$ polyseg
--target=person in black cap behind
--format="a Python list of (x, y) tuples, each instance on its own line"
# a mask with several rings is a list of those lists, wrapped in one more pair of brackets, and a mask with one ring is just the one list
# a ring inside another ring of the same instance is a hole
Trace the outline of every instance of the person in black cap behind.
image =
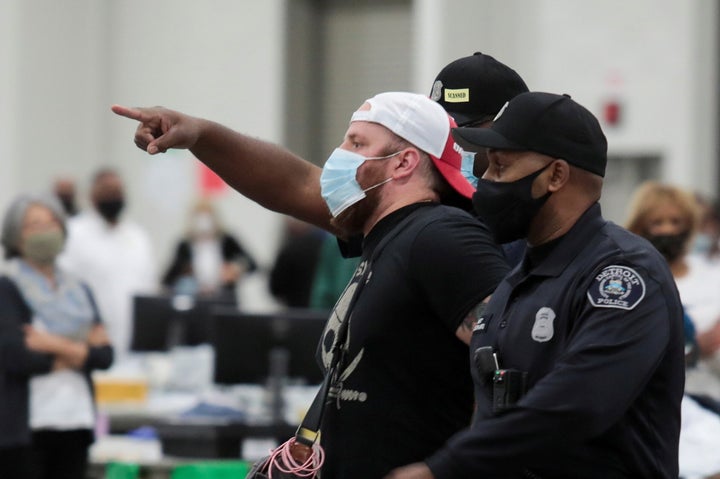
[[(437, 101), (455, 120), (459, 127), (478, 128), (486, 128), (491, 126), (494, 118), (506, 102), (520, 94), (528, 91), (527, 85), (516, 71), (487, 54), (476, 52), (474, 54), (454, 61), (445, 66), (438, 74), (433, 84), (430, 94), (431, 99)], [(463, 151), (462, 171), (470, 183), (475, 186), (487, 167), (488, 163), (485, 149), (481, 151)], [(520, 262), (525, 250), (525, 241), (515, 241), (501, 245), (509, 265), (514, 265)]]
[(459, 127), (476, 127), (489, 125), (504, 103), (521, 93), (528, 91), (528, 87), (516, 71), (487, 54), (476, 52), (474, 54), (454, 61), (445, 66), (438, 74), (433, 84), (430, 97), (441, 105), (455, 120)]
[(677, 478), (681, 399), (683, 392), (683, 327), (681, 303), (667, 264), (647, 241), (603, 219), (598, 202), (605, 173), (607, 142), (595, 116), (568, 96), (535, 92), (521, 94), (504, 106), (490, 129), (455, 128), (455, 139), (467, 147), (488, 147), (489, 165), (472, 200), (498, 241), (526, 238), (529, 246), (523, 262), (505, 278), (476, 322), (471, 344), (477, 410), (471, 427), (450, 439), (445, 447), (422, 462), (394, 470), (388, 477), (394, 479), (444, 479), (473, 477), (534, 478)]
[[(430, 98), (439, 103), (455, 120), (459, 127), (485, 128), (490, 126), (503, 104), (517, 95), (528, 91), (528, 87), (516, 71), (491, 56), (476, 51), (473, 55), (458, 59), (445, 66), (438, 74), (431, 89)], [(464, 154), (463, 168), (469, 181), (477, 185), (477, 179), (481, 177), (487, 165), (485, 154), (467, 150)]]

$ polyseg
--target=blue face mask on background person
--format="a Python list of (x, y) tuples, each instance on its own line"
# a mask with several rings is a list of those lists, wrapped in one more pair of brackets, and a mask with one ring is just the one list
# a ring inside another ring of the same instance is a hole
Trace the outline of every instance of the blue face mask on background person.
[(473, 174), (475, 158), (476, 152), (464, 151), (463, 149), (462, 155), (461, 172), (467, 181), (475, 188), (477, 188), (478, 181), (478, 177)]
[(697, 254), (706, 255), (710, 253), (713, 248), (713, 239), (709, 234), (705, 233), (698, 233), (695, 237), (694, 241), (692, 245), (692, 252)]
[(322, 170), (320, 181), (321, 189), (321, 194), (334, 218), (351, 206), (366, 197), (366, 192), (393, 180), (389, 178), (377, 184), (364, 189), (358, 183), (356, 177), (358, 168), (367, 160), (378, 160), (390, 158), (400, 152), (380, 157), (365, 157), (359, 154), (337, 147), (328, 158)]

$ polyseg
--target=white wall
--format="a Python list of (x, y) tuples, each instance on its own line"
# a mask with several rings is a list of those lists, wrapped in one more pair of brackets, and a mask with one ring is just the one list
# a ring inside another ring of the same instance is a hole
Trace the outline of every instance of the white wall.
[(16, 182), (17, 166), (16, 158), (18, 146), (18, 134), (15, 125), (14, 118), (18, 109), (17, 94), (17, 78), (14, 74), (18, 51), (17, 42), (17, 7), (16, 2), (0, 2), (0, 68), (4, 73), (0, 75), (0, 129), (0, 212), (4, 213), (5, 206), (13, 196)]

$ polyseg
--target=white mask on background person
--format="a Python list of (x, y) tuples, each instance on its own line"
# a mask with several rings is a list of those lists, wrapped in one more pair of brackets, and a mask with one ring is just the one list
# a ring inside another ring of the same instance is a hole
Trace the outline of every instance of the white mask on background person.
[(365, 198), (366, 192), (391, 181), (391, 177), (365, 189), (360, 186), (356, 178), (358, 168), (367, 160), (379, 160), (391, 158), (401, 152), (379, 157), (368, 157), (337, 147), (328, 158), (323, 168), (320, 179), (321, 189), (321, 194), (327, 205), (333, 217), (336, 217), (352, 205)]
[(197, 213), (194, 217), (192, 221), (192, 229), (193, 233), (200, 235), (207, 235), (211, 234), (215, 232), (215, 226), (213, 218), (209, 213)]

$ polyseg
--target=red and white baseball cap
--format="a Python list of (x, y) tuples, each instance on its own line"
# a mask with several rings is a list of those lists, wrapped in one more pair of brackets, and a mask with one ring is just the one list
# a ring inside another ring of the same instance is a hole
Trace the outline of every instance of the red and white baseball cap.
[(351, 121), (365, 121), (380, 124), (426, 153), (432, 158), (434, 164), (449, 184), (463, 197), (471, 198), (476, 189), (465, 178), (461, 172), (462, 157), (460, 147), (456, 145), (450, 130), (456, 127), (456, 123), (438, 103), (423, 95), (405, 92), (385, 92), (366, 100), (370, 107), (366, 110), (358, 110), (351, 116)]

